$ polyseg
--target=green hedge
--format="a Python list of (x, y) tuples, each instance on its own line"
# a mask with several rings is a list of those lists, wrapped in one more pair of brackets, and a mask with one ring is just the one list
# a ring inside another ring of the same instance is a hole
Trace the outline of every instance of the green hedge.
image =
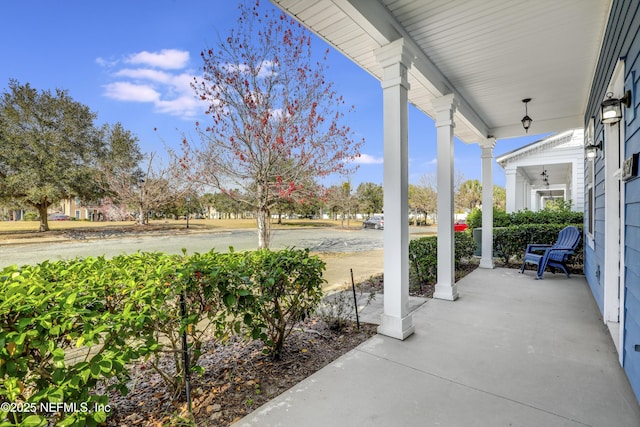
[[(213, 252), (188, 256), (156, 253), (140, 253), (107, 259), (102, 257), (43, 263), (33, 266), (11, 266), (0, 271), (0, 401), (12, 403), (28, 411), (18, 412), (4, 406), (0, 409), (0, 425), (59, 425), (92, 426), (104, 422), (108, 415), (108, 394), (93, 393), (98, 383), (108, 380), (110, 388), (125, 393), (129, 377), (128, 364), (142, 358), (150, 359), (167, 385), (176, 394), (181, 390), (184, 380), (184, 366), (179, 355), (180, 339), (183, 331), (189, 335), (191, 361), (197, 363), (203, 338), (210, 336), (222, 341), (236, 332), (264, 340), (268, 353), (278, 356), (292, 324), (313, 309), (320, 301), (324, 263), (306, 250), (288, 249), (276, 252), (263, 251), (221, 254)], [(43, 414), (30, 410), (41, 403), (82, 403), (90, 408), (100, 404), (100, 410)], [(167, 372), (158, 361), (163, 355), (175, 358), (175, 372)], [(187, 314), (181, 317), (179, 303), (181, 293), (186, 296)]]
[[(529, 210), (525, 210), (509, 213), (499, 210), (493, 207), (493, 227), (506, 227), (520, 225), (543, 224), (584, 224), (584, 214), (581, 212), (575, 212), (568, 209), (546, 209), (535, 212)], [(467, 223), (470, 229), (482, 227), (482, 211), (476, 208), (467, 216)]]
[[(518, 262), (521, 262), (528, 244), (554, 244), (557, 240), (559, 232), (568, 225), (576, 226), (582, 234), (583, 228), (583, 224), (530, 224), (526, 225), (522, 225), (498, 228), (494, 228), (494, 254), (502, 259), (506, 265), (514, 259)], [(583, 242), (581, 241), (576, 251), (570, 260), (570, 271), (577, 273), (581, 273), (584, 260)]]
[[(429, 236), (411, 240), (409, 244), (409, 254), (411, 267), (417, 276), (422, 282), (431, 284), (437, 282), (437, 236)], [(454, 258), (455, 268), (458, 268), (463, 261), (471, 258), (475, 251), (476, 245), (470, 233), (466, 232), (456, 232), (454, 235), (455, 248)]]

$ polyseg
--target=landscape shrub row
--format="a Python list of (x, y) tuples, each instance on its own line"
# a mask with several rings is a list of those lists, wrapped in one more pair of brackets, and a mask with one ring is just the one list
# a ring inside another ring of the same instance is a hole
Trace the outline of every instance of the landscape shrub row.
[[(437, 280), (437, 265), (438, 261), (437, 250), (437, 236), (428, 236), (417, 239), (411, 240), (409, 244), (409, 255), (411, 267), (419, 279), (421, 283), (434, 284)], [(456, 232), (454, 235), (455, 248), (454, 256), (455, 268), (458, 268), (462, 262), (473, 257), (476, 245), (470, 233), (464, 232)]]
[[(0, 403), (0, 425), (46, 425), (49, 421), (60, 425), (88, 426), (103, 423), (108, 415), (108, 390), (115, 389), (126, 394), (130, 363), (140, 359), (150, 360), (169, 388), (177, 395), (184, 386), (185, 368), (180, 353), (182, 332), (188, 335), (191, 371), (196, 371), (203, 340), (212, 338), (223, 341), (233, 334), (241, 334), (264, 341), (266, 352), (277, 358), (294, 323), (313, 310), (321, 300), (324, 263), (306, 250), (288, 249), (276, 252), (267, 251), (170, 255), (159, 253), (139, 253), (107, 259), (100, 257), (41, 263), (34, 266), (8, 267), (0, 271)], [(167, 356), (174, 359), (174, 368), (169, 371), (158, 361)], [(100, 394), (95, 391), (98, 384), (108, 384), (107, 394)], [(57, 408), (56, 414), (46, 411), (47, 404)], [(185, 316), (181, 312), (181, 296), (185, 303)], [(72, 406), (55, 406), (56, 402)]]
[[(517, 212), (507, 213), (494, 207), (493, 214), (493, 227), (505, 227), (521, 225), (542, 224), (584, 224), (584, 214), (581, 212), (576, 212), (572, 211), (566, 207), (562, 209), (546, 209), (538, 211), (523, 210)], [(467, 217), (467, 223), (470, 229), (482, 227), (482, 210), (475, 208)]]
[[(494, 255), (502, 259), (506, 265), (513, 260), (520, 262), (523, 258), (528, 244), (554, 244), (557, 240), (559, 232), (568, 225), (572, 225), (578, 228), (582, 234), (583, 228), (583, 224), (527, 224), (521, 225), (498, 228), (493, 229), (494, 237)], [(584, 257), (583, 242), (581, 241), (574, 255), (569, 259), (569, 266), (570, 272), (581, 273), (583, 269)]]

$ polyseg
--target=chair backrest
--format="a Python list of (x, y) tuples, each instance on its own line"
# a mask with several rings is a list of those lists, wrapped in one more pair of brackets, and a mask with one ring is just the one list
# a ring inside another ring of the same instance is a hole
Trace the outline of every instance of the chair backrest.
[[(580, 231), (574, 226), (567, 226), (559, 232), (558, 238), (556, 242), (553, 246), (553, 248), (564, 248), (573, 251), (577, 248), (581, 238)], [(564, 253), (556, 252), (551, 254), (549, 258), (557, 260), (561, 260), (570, 253)]]

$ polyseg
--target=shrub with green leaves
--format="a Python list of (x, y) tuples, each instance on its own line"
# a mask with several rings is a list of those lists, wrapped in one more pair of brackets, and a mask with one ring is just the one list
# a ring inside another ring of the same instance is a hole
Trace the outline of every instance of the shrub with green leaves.
[(252, 326), (252, 336), (262, 338), (266, 345), (270, 354), (276, 359), (280, 357), (286, 339), (297, 322), (303, 319), (314, 311), (322, 299), (322, 285), (326, 281), (321, 277), (326, 264), (316, 256), (309, 256), (309, 249), (288, 249), (279, 251), (260, 250), (248, 253), (246, 263), (243, 267), (246, 271), (246, 278), (249, 282), (253, 297), (253, 304), (244, 316)]
[[(559, 232), (568, 225), (575, 225), (582, 234), (583, 228), (583, 224), (527, 224), (494, 229), (494, 253), (501, 258), (504, 263), (509, 264), (513, 258), (518, 262), (522, 260), (528, 244), (554, 244), (557, 240)], [(581, 241), (576, 251), (570, 260), (570, 272), (581, 272), (584, 259), (583, 241)]]
[[(520, 225), (543, 224), (583, 224), (584, 220), (584, 213), (572, 211), (570, 202), (558, 201), (547, 208), (536, 212), (525, 209), (520, 211), (509, 213), (493, 208), (493, 227), (506, 227)], [(470, 229), (482, 227), (482, 211), (476, 208), (467, 216), (467, 223)]]
[[(138, 277), (139, 282), (149, 281), (150, 285), (164, 286), (168, 291), (162, 305), (157, 308), (159, 314), (150, 320), (150, 329), (160, 344), (151, 356), (152, 367), (159, 374), (175, 398), (184, 390), (186, 373), (182, 351), (182, 333), (186, 333), (189, 344), (188, 348), (190, 371), (200, 372), (203, 370), (197, 365), (204, 340), (213, 339), (224, 341), (233, 333), (240, 331), (242, 326), (241, 308), (253, 300), (247, 284), (241, 277), (241, 271), (237, 269), (239, 254), (234, 253), (222, 254), (211, 251), (206, 253), (180, 256), (161, 254), (147, 265), (154, 271), (145, 273), (145, 277)], [(162, 359), (167, 356), (172, 359), (174, 370), (168, 370)], [(181, 294), (185, 302), (185, 317), (181, 311)]]
[[(437, 282), (437, 236), (429, 236), (409, 241), (409, 252), (410, 264), (420, 281), (426, 284), (431, 284)], [(471, 258), (476, 248), (476, 245), (470, 233), (466, 232), (456, 232), (454, 235), (454, 260), (455, 268), (459, 268), (462, 262)]]
[[(103, 278), (108, 275), (108, 262), (103, 257), (50, 263), (46, 262), (36, 266), (8, 267), (0, 272), (0, 395), (4, 402), (33, 404), (63, 402), (107, 405), (109, 396), (90, 394), (100, 380), (112, 379), (111, 386), (126, 394), (125, 382), (129, 379), (126, 364), (155, 350), (158, 344), (152, 334), (146, 333), (149, 327), (149, 320), (158, 315), (157, 309), (165, 295), (162, 289), (151, 289), (126, 279), (111, 284), (107, 294)], [(58, 425), (96, 425), (106, 420), (108, 414), (103, 411), (80, 411), (53, 415)], [(1, 411), (0, 421), (8, 424), (44, 425), (51, 414), (18, 413)], [(126, 340), (130, 337), (137, 337), (136, 341)]]
[[(504, 211), (493, 207), (493, 227), (500, 227), (509, 226), (511, 219), (510, 214), (508, 214)], [(474, 208), (468, 215), (466, 221), (469, 228), (471, 230), (482, 227), (482, 210), (478, 208)]]
[[(101, 257), (42, 263), (34, 266), (8, 267), (0, 271), (0, 401), (17, 404), (70, 403), (107, 406), (109, 396), (93, 392), (101, 381), (126, 395), (130, 364), (141, 358), (149, 358), (169, 389), (176, 395), (183, 389), (186, 371), (181, 354), (181, 335), (186, 332), (189, 344), (190, 370), (196, 370), (203, 340), (211, 338), (223, 341), (232, 334), (241, 333), (263, 339), (274, 356), (278, 356), (294, 324), (315, 308), (321, 298), (322, 272), (326, 266), (318, 257), (309, 256), (308, 250), (289, 250), (275, 252), (265, 251), (220, 254), (213, 251), (204, 254), (170, 255), (159, 253), (139, 253), (106, 259)], [(51, 421), (59, 425), (89, 426), (103, 423), (109, 414), (105, 410), (62, 413), (10, 412), (0, 409), (0, 425), (45, 425)], [(159, 362), (166, 355), (173, 359), (173, 370)], [(183, 317), (180, 308), (181, 295), (185, 301), (186, 312)]]

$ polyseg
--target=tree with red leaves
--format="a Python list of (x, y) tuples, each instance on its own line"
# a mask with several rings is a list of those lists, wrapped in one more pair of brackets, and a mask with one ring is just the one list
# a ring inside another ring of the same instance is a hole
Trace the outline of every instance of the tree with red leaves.
[[(192, 170), (194, 178), (239, 200), (256, 213), (260, 248), (269, 248), (272, 209), (281, 199), (300, 200), (318, 196), (318, 181), (334, 173), (343, 173), (353, 168), (353, 159), (358, 156), (363, 141), (353, 141), (351, 129), (341, 123), (345, 111), (351, 111), (324, 76), (327, 50), (320, 61), (313, 61), (311, 33), (285, 15), (262, 7), (257, 2), (253, 5), (244, 3), (239, 6), (240, 14), (237, 27), (215, 48), (200, 53), (204, 63), (202, 78), (194, 78), (192, 86), (199, 98), (209, 104), (206, 114), (212, 119), (208, 125), (196, 123), (200, 144), (183, 139), (183, 166)], [(241, 189), (234, 193), (228, 189)]]

